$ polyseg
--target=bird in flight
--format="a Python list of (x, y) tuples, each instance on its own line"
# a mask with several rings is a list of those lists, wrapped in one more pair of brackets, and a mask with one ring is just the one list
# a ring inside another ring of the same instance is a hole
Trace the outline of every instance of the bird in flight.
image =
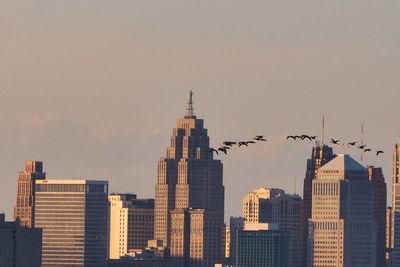
[(229, 146), (230, 147), (237, 144), (236, 142), (230, 141), (225, 141), (222, 143), (226, 146)]
[(214, 153), (218, 154), (218, 150), (214, 149), (215, 148), (210, 148), (209, 151), (211, 153), (216, 152)]
[(349, 142), (348, 144), (352, 146), (355, 146), (357, 142)]
[(248, 146), (249, 142), (248, 144), (248, 141), (241, 141), (237, 143), (239, 144), (238, 145), (239, 147), (243, 145)]
[(363, 150), (365, 151), (363, 152), (370, 152), (372, 150), (368, 148), (367, 148)]
[(339, 145), (339, 141), (341, 140), (334, 140), (332, 137), (331, 139), (331, 143), (334, 144)]
[(379, 150), (377, 151), (376, 152), (377, 157), (380, 153), (384, 153), (385, 152), (381, 150)]
[(220, 151), (226, 154), (227, 154), (227, 148), (225, 147), (222, 147), (218, 148), (218, 151)]
[(293, 138), (291, 139), (296, 140), (297, 136), (290, 135), (285, 138), (288, 139)]
[(361, 145), (357, 147), (360, 149), (363, 149), (367, 146), (365, 145)]
[(303, 140), (307, 138), (308, 139), (311, 141), (312, 139), (310, 136), (306, 135), (302, 135), (301, 138)]
[(309, 137), (313, 140), (315, 140), (317, 136), (311, 136)]
[(265, 141), (266, 142), (267, 141), (264, 137), (263, 135), (255, 135), (257, 136), (253, 138), (253, 140), (260, 141)]

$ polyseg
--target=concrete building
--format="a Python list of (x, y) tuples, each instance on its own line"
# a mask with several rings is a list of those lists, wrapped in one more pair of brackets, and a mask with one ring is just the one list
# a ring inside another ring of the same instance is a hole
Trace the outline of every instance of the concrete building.
[(392, 178), (392, 222), (391, 226), (392, 226), (391, 232), (392, 236), (391, 238), (393, 242), (393, 256), (392, 261), (393, 267), (397, 267), (400, 266), (400, 139), (395, 145), (393, 156), (393, 164), (392, 171), (393, 169)]
[(238, 231), (243, 229), (245, 221), (243, 217), (230, 217), (230, 221), (229, 226), (226, 227), (227, 230), (226, 235), (225, 250), (225, 254), (226, 262), (233, 265), (235, 263), (236, 257), (236, 247), (237, 235)]
[(386, 262), (385, 260), (386, 246), (386, 228), (387, 194), (387, 189), (384, 176), (383, 175), (382, 168), (376, 168), (373, 166), (368, 166), (368, 173), (369, 179), (372, 183), (373, 187), (374, 211), (374, 219), (377, 224), (377, 233), (376, 256), (376, 266), (385, 266)]
[(279, 189), (270, 189), (262, 187), (249, 193), (243, 197), (243, 205), (242, 214), (244, 219), (246, 223), (266, 223), (266, 204), (268, 199), (275, 197), (280, 194), (284, 193), (284, 191)]
[(333, 152), (332, 148), (328, 146), (323, 144), (321, 145), (317, 143), (312, 149), (311, 157), (307, 161), (307, 165), (306, 170), (303, 187), (303, 245), (303, 266), (305, 267), (307, 264), (307, 251), (308, 229), (308, 221), (311, 217), (312, 199), (312, 182), (316, 177), (316, 173), (319, 168), (331, 160), (336, 156)]
[(43, 163), (39, 161), (25, 161), (25, 170), (20, 172), (17, 184), (17, 195), (16, 202), (14, 208), (14, 220), (19, 220), (21, 226), (28, 227), (34, 227), (34, 209), (35, 187), (35, 180), (43, 180), (46, 178), (46, 174), (43, 170)]
[(393, 214), (392, 207), (388, 207), (386, 211), (386, 249), (385, 258), (386, 266), (388, 267), (392, 267), (393, 249), (393, 227), (392, 222), (393, 224), (393, 217), (392, 219)]
[(41, 267), (42, 247), (42, 230), (37, 228), (21, 227), (18, 220), (15, 222), (5, 222), (5, 214), (0, 214), (0, 267)]
[(264, 223), (248, 223), (250, 224), (245, 224), (244, 229), (238, 231), (237, 240), (236, 263), (236, 267), (258, 267), (262, 266), (275, 267), (287, 267), (288, 261), (287, 255), (288, 251), (288, 232), (280, 231), (277, 225)]
[(109, 259), (118, 259), (133, 250), (142, 249), (146, 247), (148, 241), (154, 238), (154, 199), (137, 199), (135, 194), (112, 194), (108, 197), (109, 205)]
[[(171, 247), (171, 257), (183, 258), (189, 251), (190, 266), (211, 266), (223, 258), (222, 239), (224, 228), (224, 198), (223, 173), (221, 160), (213, 160), (213, 153), (209, 153), (209, 138), (202, 119), (197, 119), (193, 111), (192, 93), (191, 92), (187, 112), (183, 119), (178, 119), (177, 126), (173, 131), (170, 146), (167, 150), (167, 156), (158, 162), (158, 176), (156, 188), (155, 207), (155, 239), (163, 240), (164, 244)], [(180, 240), (172, 235), (184, 236), (189, 231), (190, 240)], [(173, 244), (172, 240), (179, 242), (180, 246)], [(183, 232), (176, 230), (180, 228)]]
[(42, 267), (80, 266), (89, 267), (99, 267), (106, 266), (107, 250), (108, 185), (108, 181), (82, 180), (38, 180), (36, 183), (35, 214), (35, 226), (43, 229), (42, 256)]
[(308, 267), (354, 267), (358, 266), (369, 267), (376, 267), (376, 234), (377, 228), (374, 216), (373, 183), (369, 181), (367, 169), (353, 159), (348, 155), (341, 154), (317, 170), (317, 178), (313, 180), (312, 187), (312, 216), (309, 222), (308, 253)]

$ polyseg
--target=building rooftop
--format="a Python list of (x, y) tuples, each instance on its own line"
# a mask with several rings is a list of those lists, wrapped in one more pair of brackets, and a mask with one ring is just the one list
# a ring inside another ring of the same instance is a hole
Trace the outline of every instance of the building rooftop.
[(330, 161), (320, 168), (319, 171), (338, 171), (367, 172), (367, 169), (362, 165), (355, 160), (353, 158), (346, 154), (338, 154), (335, 158)]

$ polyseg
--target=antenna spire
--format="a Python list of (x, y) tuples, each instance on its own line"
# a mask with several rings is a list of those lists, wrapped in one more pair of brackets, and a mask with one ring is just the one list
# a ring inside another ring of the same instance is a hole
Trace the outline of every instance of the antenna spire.
[(187, 110), (187, 115), (184, 117), (188, 118), (192, 118), (196, 116), (194, 114), (193, 101), (193, 92), (191, 89), (189, 92), (189, 98)]
[[(361, 146), (363, 145), (364, 133), (364, 123), (362, 123), (361, 130)], [(360, 159), (362, 163), (363, 161), (363, 154), (361, 151), (361, 154)]]
[(322, 137), (321, 144), (323, 148), (324, 145), (324, 131), (325, 123), (324, 116), (323, 114), (322, 121)]

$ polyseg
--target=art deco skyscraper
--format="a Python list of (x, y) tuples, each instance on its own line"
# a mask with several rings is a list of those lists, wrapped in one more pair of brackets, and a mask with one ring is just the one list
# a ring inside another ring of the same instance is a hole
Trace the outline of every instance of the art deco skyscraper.
[(43, 170), (43, 163), (39, 161), (25, 161), (25, 171), (21, 171), (19, 174), (19, 177), (17, 185), (17, 196), (16, 203), (14, 209), (14, 220), (20, 219), (20, 225), (26, 227), (34, 227), (34, 209), (35, 187), (35, 180), (42, 180), (46, 178), (46, 174)]
[[(311, 217), (312, 197), (312, 182), (316, 177), (316, 171), (322, 166), (331, 160), (335, 157), (332, 148), (326, 145), (322, 145), (316, 144), (316, 146), (312, 148), (311, 158), (307, 160), (307, 165), (303, 188), (303, 245), (303, 255), (307, 255), (307, 248), (308, 226), (308, 221)], [(306, 257), (303, 257), (303, 266), (306, 267)]]
[(391, 225), (392, 227), (391, 233), (392, 235), (391, 239), (392, 239), (393, 250), (392, 267), (396, 267), (400, 266), (400, 139), (395, 145), (393, 156), (392, 193), (392, 213), (393, 211), (392, 220), (393, 220)]
[[(196, 266), (210, 266), (220, 258), (222, 254), (221, 244), (224, 228), (224, 200), (223, 171), (221, 161), (213, 159), (213, 154), (209, 152), (209, 138), (202, 119), (197, 119), (193, 112), (192, 91), (191, 93), (187, 113), (184, 118), (178, 119), (177, 126), (173, 131), (170, 146), (167, 150), (166, 157), (159, 160), (158, 165), (158, 175), (155, 198), (155, 238), (163, 241), (165, 246), (171, 246), (171, 256), (186, 257), (191, 260), (195, 258), (201, 265)], [(178, 233), (172, 230), (172, 225), (176, 228), (188, 229), (190, 240), (184, 244), (189, 244), (190, 248), (181, 249), (187, 254), (181, 255), (172, 248), (177, 246), (171, 245), (172, 233)], [(176, 220), (173, 224), (171, 213)]]
[(376, 222), (374, 218), (374, 207), (373, 184), (369, 181), (367, 169), (347, 155), (340, 154), (334, 159), (320, 168), (317, 172), (317, 178), (312, 181), (312, 215), (308, 225), (309, 232), (308, 241), (308, 267), (345, 267), (350, 266), (377, 267), (376, 262)]

